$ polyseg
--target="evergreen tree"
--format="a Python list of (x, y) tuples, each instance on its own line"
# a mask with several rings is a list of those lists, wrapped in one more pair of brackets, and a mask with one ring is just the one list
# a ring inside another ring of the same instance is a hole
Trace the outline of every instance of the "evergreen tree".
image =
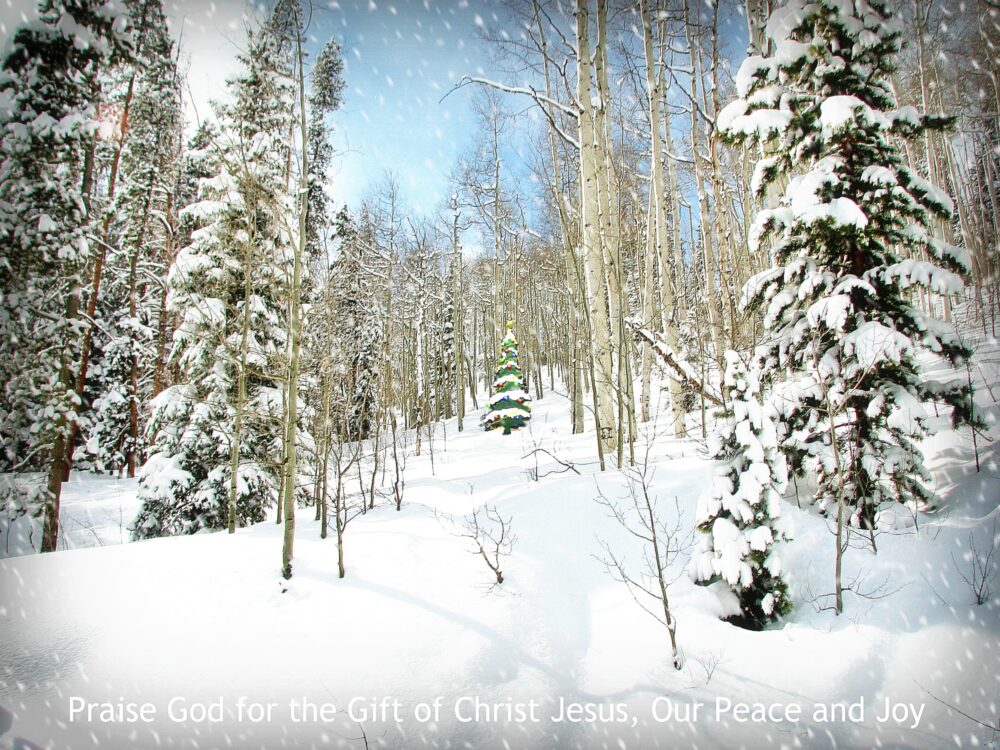
[(156, 281), (166, 275), (171, 247), (178, 174), (182, 113), (180, 81), (174, 58), (174, 49), (159, 0), (132, 1), (131, 14), (142, 27), (125, 140), (120, 157), (118, 187), (107, 218), (109, 245), (97, 315), (100, 322), (94, 333), (94, 387), (87, 395), (93, 402), (86, 419), (84, 465), (98, 471), (118, 472), (126, 467), (131, 477), (144, 455), (145, 407), (152, 395), (156, 348), (164, 288)]
[(89, 373), (94, 393), (85, 414), (81, 416), (83, 445), (74, 462), (74, 466), (95, 472), (121, 475), (135, 458), (143, 453), (145, 445), (143, 433), (132, 434), (131, 414), (134, 407), (138, 418), (142, 405), (132, 393), (131, 382), (134, 347), (133, 342), (147, 339), (152, 335), (149, 326), (128, 315), (127, 300), (124, 307), (112, 313), (109, 309), (101, 321), (101, 335), (92, 356), (95, 361)]
[(513, 321), (508, 321), (506, 334), (501, 344), (501, 351), (498, 357), (498, 366), (493, 385), (494, 394), (487, 402), (482, 422), (486, 431), (502, 426), (505, 435), (522, 426), (530, 419), (530, 397), (524, 387), (524, 376), (518, 364), (517, 340), (513, 328)]
[(758, 195), (787, 179), (780, 206), (759, 213), (750, 232), (753, 250), (772, 237), (774, 267), (749, 281), (744, 298), (761, 313), (768, 336), (768, 373), (792, 372), (793, 382), (779, 385), (774, 402), (790, 436), (783, 443), (794, 470), (816, 472), (820, 504), (841, 503), (850, 511), (850, 524), (872, 529), (877, 508), (884, 501), (930, 501), (918, 440), (925, 432), (921, 403), (934, 399), (952, 404), (955, 423), (970, 419), (970, 393), (961, 383), (939, 383), (926, 377), (918, 357), (925, 351), (954, 366), (969, 354), (952, 330), (914, 306), (915, 292), (953, 296), (962, 290), (968, 254), (934, 237), (928, 229), (936, 217), (949, 218), (952, 207), (949, 197), (906, 167), (900, 142), (947, 125), (947, 120), (898, 107), (890, 83), (903, 31), (885, 0), (791, 0), (771, 14), (766, 31), (774, 45), (774, 56), (748, 58), (735, 77), (740, 98), (721, 111), (717, 123), (725, 138), (764, 144), (768, 155), (757, 166), (753, 182)]
[(210, 149), (216, 168), (212, 176), (200, 182), (199, 201), (183, 209), (183, 214), (202, 225), (192, 233), (192, 243), (181, 250), (170, 271), (170, 310), (180, 318), (171, 356), (184, 379), (154, 398), (148, 432), (154, 439), (140, 482), (141, 508), (132, 528), (135, 538), (195, 532), (203, 528), (221, 528), (262, 521), (267, 507), (275, 502), (279, 490), (282, 420), (281, 386), (287, 331), (287, 271), (291, 240), (288, 217), (295, 215), (284, 168), (290, 158), (288, 136), (293, 121), (294, 97), (289, 46), (280, 26), (279, 8), (268, 25), (252, 37), (248, 56), (241, 58), (243, 72), (229, 83), (234, 103), (221, 108), (219, 132)]
[(790, 610), (786, 584), (781, 577), (780, 561), (772, 549), (773, 544), (786, 538), (780, 519), (780, 499), (787, 486), (787, 467), (784, 455), (779, 448), (775, 411), (769, 405), (760, 403), (761, 386), (759, 368), (755, 365), (747, 369), (736, 352), (727, 351), (724, 384), (731, 397), (732, 419), (715, 438), (714, 459), (725, 462), (725, 472), (716, 477), (710, 492), (699, 499), (697, 514), (698, 529), (704, 534), (700, 548), (692, 558), (692, 573), (696, 581), (707, 583), (724, 580), (740, 600), (740, 613), (730, 618), (734, 623), (758, 630)]
[(97, 128), (97, 75), (100, 68), (126, 58), (132, 53), (132, 40), (126, 24), (103, 0), (43, 0), (38, 20), (17, 30), (0, 74), (0, 381), (3, 391), (0, 401), (0, 471), (44, 470), (49, 481), (14, 503), (16, 512), (45, 511), (41, 551), (54, 551), (58, 535), (59, 501), (69, 434), (76, 419), (78, 403), (73, 374), (85, 323), (80, 316), (80, 291), (90, 252), (90, 192), (94, 183), (91, 144)]
[(338, 214), (336, 233), (340, 242), (339, 254), (334, 266), (335, 358), (341, 365), (344, 406), (341, 432), (344, 439), (355, 440), (368, 438), (379, 405), (378, 393), (381, 364), (382, 313), (376, 292), (377, 275), (382, 263), (374, 252), (370, 221), (363, 215), (359, 226), (355, 226), (345, 208)]
[(330, 130), (325, 118), (341, 106), (343, 86), (343, 64), (338, 43), (332, 39), (323, 47), (313, 66), (312, 72), (308, 136), (308, 161), (310, 173), (308, 203), (307, 244), (310, 260), (321, 256), (323, 237), (331, 222), (329, 203), (325, 186), (334, 151), (329, 140)]

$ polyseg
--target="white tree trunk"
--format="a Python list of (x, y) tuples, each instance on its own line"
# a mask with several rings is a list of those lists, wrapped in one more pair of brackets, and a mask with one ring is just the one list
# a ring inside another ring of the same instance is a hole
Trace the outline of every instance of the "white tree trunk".
[[(649, 283), (652, 288), (652, 266), (657, 258), (660, 263), (660, 285), (662, 312), (661, 318), (664, 340), (673, 351), (678, 350), (678, 338), (674, 320), (675, 303), (669, 265), (669, 246), (667, 216), (667, 200), (665, 189), (660, 113), (662, 76), (657, 73), (658, 62), (653, 50), (653, 28), (648, 0), (640, 0), (640, 11), (642, 19), (651, 138), (650, 206), (650, 237), (654, 246), (648, 256), (647, 274)], [(684, 413), (681, 404), (681, 385), (672, 379), (670, 387), (673, 432), (677, 436), (685, 435)], [(648, 376), (644, 369), (643, 376), (644, 390), (648, 390), (649, 384)], [(645, 353), (649, 348), (649, 344), (644, 344), (644, 361), (652, 355)], [(648, 399), (644, 395), (644, 409)], [(653, 321), (644, 321), (647, 326)]]
[(587, 307), (590, 324), (590, 342), (594, 376), (595, 417), (598, 422), (598, 439), (602, 452), (613, 449), (616, 444), (616, 424), (614, 410), (615, 387), (608, 308), (608, 294), (599, 210), (599, 160), (603, 158), (599, 150), (592, 98), (589, 29), (589, 0), (576, 0), (578, 96), (580, 108), (579, 125), (582, 239), (587, 291)]

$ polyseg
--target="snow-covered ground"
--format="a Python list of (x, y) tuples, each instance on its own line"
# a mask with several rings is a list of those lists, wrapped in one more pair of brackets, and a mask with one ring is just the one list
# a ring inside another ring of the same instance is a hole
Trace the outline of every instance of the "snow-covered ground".
[[(670, 592), (685, 668), (673, 670), (666, 630), (643, 611), (600, 561), (605, 543), (631, 565), (641, 564), (641, 548), (595, 499), (599, 489), (610, 500), (626, 495), (628, 484), (620, 471), (597, 472), (592, 433), (570, 435), (567, 400), (551, 392), (535, 404), (530, 428), (507, 436), (479, 431), (472, 416), (461, 434), (452, 420), (438, 430), (431, 455), (425, 436), (421, 457), (407, 456), (403, 509), (385, 504), (350, 522), (346, 538), (347, 578), (338, 580), (335, 537), (322, 540), (311, 508), (298, 513), (294, 577), (285, 593), (278, 577), (282, 528), (269, 521), (241, 531), (110, 546), (126, 538), (135, 485), (125, 481), (82, 476), (67, 485), (63, 521), (68, 551), (0, 560), (0, 746), (25, 747), (386, 747), (395, 748), (952, 747), (985, 745), (998, 739), (984, 724), (997, 725), (1000, 706), (1000, 577), (988, 602), (976, 607), (963, 576), (970, 576), (970, 541), (1000, 564), (1000, 406), (1000, 344), (981, 340), (973, 375), (980, 385), (978, 401), (991, 419), (990, 438), (979, 438), (981, 472), (976, 472), (970, 431), (954, 433), (941, 416), (926, 444), (939, 500), (938, 510), (916, 516), (900, 508), (877, 537), (878, 555), (860, 546), (847, 552), (844, 579), (868, 597), (849, 593), (841, 617), (826, 608), (833, 585), (834, 540), (827, 520), (790, 499), (784, 510), (794, 523), (795, 540), (780, 549), (796, 609), (780, 629), (751, 633), (718, 620), (715, 593), (690, 583), (679, 558)], [(696, 438), (679, 441), (659, 433), (652, 441), (653, 488), (667, 516), (678, 509), (681, 529), (692, 528), (695, 505), (713, 470)], [(503, 566), (506, 583), (491, 590), (492, 573), (448, 522), (488, 502), (511, 519), (517, 542)], [(115, 721), (80, 706), (97, 702), (152, 704), (152, 721)], [(579, 721), (557, 721), (562, 703), (592, 704)], [(761, 704), (767, 715), (737, 713), (739, 703)], [(198, 722), (197, 703), (222, 711)]]
[[(85, 472), (73, 472), (69, 481), (63, 485), (60, 521), (59, 550), (123, 544), (129, 540), (129, 527), (137, 511), (136, 491), (138, 479), (122, 479)], [(41, 538), (41, 521), (25, 515), (15, 519), (9, 516), (0, 518), (0, 558), (28, 554), (39, 550)], [(44, 479), (39, 475), (19, 478), (19, 482), (41, 483)], [(10, 481), (10, 477), (0, 477), (0, 481)]]

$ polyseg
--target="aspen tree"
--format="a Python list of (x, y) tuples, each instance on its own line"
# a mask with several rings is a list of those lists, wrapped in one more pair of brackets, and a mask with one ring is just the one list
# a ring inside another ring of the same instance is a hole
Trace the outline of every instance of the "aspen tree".
[[(662, 77), (657, 70), (657, 65), (662, 63), (653, 54), (653, 28), (648, 0), (641, 0), (640, 7), (646, 68), (646, 78), (649, 106), (651, 154), (650, 163), (650, 214), (649, 219), (651, 246), (648, 253), (648, 261), (651, 267), (655, 259), (663, 259), (660, 265), (662, 322), (664, 340), (670, 348), (676, 351), (678, 347), (678, 338), (674, 322), (675, 301), (666, 260), (668, 252), (667, 199), (665, 192), (665, 180), (663, 172), (660, 113)], [(674, 434), (681, 437), (685, 434), (681, 389), (676, 380), (671, 380), (670, 392)], [(644, 355), (643, 378), (643, 419), (648, 420), (650, 378), (648, 362), (653, 358), (649, 342), (643, 344)], [(652, 300), (652, 267), (646, 271), (650, 286), (648, 299)], [(647, 319), (643, 324), (648, 325), (653, 321)], [(679, 274), (682, 269), (676, 269)]]
[(615, 388), (612, 341), (608, 307), (608, 291), (603, 240), (600, 224), (600, 162), (603, 158), (603, 139), (596, 122), (592, 86), (589, 0), (577, 0), (576, 23), (579, 123), (582, 250), (586, 280), (587, 302), (587, 316), (590, 322), (591, 363), (594, 375), (593, 390), (599, 450), (603, 462), (603, 454), (616, 446), (616, 421), (614, 409)]

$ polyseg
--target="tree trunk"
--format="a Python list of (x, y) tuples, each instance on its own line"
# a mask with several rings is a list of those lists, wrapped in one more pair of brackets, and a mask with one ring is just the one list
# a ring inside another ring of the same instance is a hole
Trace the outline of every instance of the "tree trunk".
[(614, 403), (615, 384), (608, 307), (608, 295), (599, 209), (600, 175), (598, 163), (602, 157), (599, 147), (592, 100), (589, 31), (589, 0), (578, 0), (576, 13), (578, 96), (581, 109), (579, 117), (580, 166), (583, 247), (587, 293), (587, 308), (589, 323), (590, 362), (593, 369), (593, 392), (599, 456), (603, 465), (603, 454), (616, 446)]
[[(548, 144), (553, 173), (552, 187), (553, 199), (557, 207), (563, 246), (564, 267), (568, 302), (568, 343), (567, 352), (569, 363), (567, 370), (569, 377), (567, 385), (570, 397), (572, 433), (577, 434), (583, 432), (583, 391), (581, 381), (582, 377), (577, 354), (578, 346), (583, 333), (580, 311), (583, 301), (583, 292), (578, 282), (579, 274), (576, 257), (574, 231), (570, 217), (571, 213), (562, 189), (562, 172), (558, 144), (558, 134), (550, 116), (547, 120)], [(551, 99), (553, 95), (544, 27), (540, 19), (538, 1), (534, 0), (533, 9), (542, 54), (546, 97)]]
[[(655, 70), (659, 61), (654, 55), (652, 22), (648, 0), (641, 0), (640, 9), (642, 20), (651, 137), (650, 202), (652, 210), (649, 220), (652, 229), (649, 234), (655, 246), (655, 252), (647, 255), (647, 275), (651, 293), (654, 258), (659, 260), (663, 336), (666, 343), (675, 352), (678, 347), (678, 338), (674, 320), (675, 303), (669, 265), (669, 248), (667, 214), (667, 201), (662, 159), (663, 155), (660, 115), (662, 76)], [(674, 436), (681, 437), (685, 436), (684, 414), (681, 402), (682, 392), (678, 383), (671, 381), (670, 388)], [(648, 343), (644, 345), (644, 360), (643, 381), (646, 391), (649, 386), (649, 376), (646, 368), (650, 367), (652, 358)], [(644, 396), (644, 422), (648, 417), (648, 396)], [(644, 321), (648, 326), (653, 321)]]
[(286, 414), (285, 438), (284, 495), (284, 514), (285, 526), (283, 536), (282, 563), (282, 574), (285, 579), (291, 578), (293, 557), (296, 499), (298, 391), (300, 350), (301, 346), (301, 294), (302, 266), (305, 250), (308, 201), (307, 202), (309, 171), (307, 141), (306, 101), (301, 30), (296, 35), (299, 99), (299, 125), (302, 148), (302, 160), (298, 194), (298, 233), (293, 249), (293, 261), (289, 319), (290, 347), (287, 388), (288, 400)]
[(457, 428), (460, 433), (464, 427), (465, 407), (464, 338), (464, 317), (462, 271), (462, 257), (459, 236), (460, 213), (456, 196), (452, 200), (453, 220), (452, 229), (453, 277), (452, 300), (452, 322), (453, 344), (454, 391), (456, 402)]
[[(56, 435), (52, 448), (47, 481), (47, 488), (44, 505), (43, 531), (40, 552), (51, 552), (57, 549), (60, 524), (61, 489), (64, 479), (69, 473), (68, 464), (69, 456), (67, 439), (71, 432), (71, 423), (67, 425), (67, 418), (64, 414), (57, 416)], [(60, 356), (60, 385), (67, 394), (73, 391), (73, 378), (69, 360), (70, 352), (68, 344), (64, 341)], [(80, 304), (79, 290), (75, 288), (69, 291), (66, 304), (66, 320), (71, 321), (78, 317)], [(72, 411), (69, 419), (74, 419), (76, 415)]]
[[(101, 285), (113, 212), (108, 211), (102, 223), (94, 266), (91, 288), (86, 307), (86, 325), (84, 329), (80, 359), (76, 375), (77, 417), (82, 409), (92, 343), (94, 318)], [(119, 136), (108, 179), (108, 192), (107, 201), (110, 206), (114, 199), (120, 162), (128, 130), (128, 116), (133, 95), (136, 73), (133, 69), (125, 96)], [(88, 218), (91, 218), (90, 195), (92, 188), (95, 164), (96, 140), (87, 153), (84, 166), (83, 188)], [(64, 457), (65, 468), (64, 481), (69, 479), (79, 428), (79, 419), (73, 419), (69, 428)], [(134, 469), (129, 476), (134, 476)]]
[(695, 174), (700, 217), (708, 314), (711, 335), (714, 347), (714, 359), (721, 364), (723, 357), (722, 321), (715, 276), (717, 263), (712, 239), (714, 233), (710, 215), (703, 168), (698, 150), (698, 109), (696, 105), (698, 98), (698, 83), (702, 78), (702, 68), (693, 33), (690, 15), (689, 2), (685, 0), (685, 26), (692, 73), (691, 93), (691, 128), (692, 156)]

